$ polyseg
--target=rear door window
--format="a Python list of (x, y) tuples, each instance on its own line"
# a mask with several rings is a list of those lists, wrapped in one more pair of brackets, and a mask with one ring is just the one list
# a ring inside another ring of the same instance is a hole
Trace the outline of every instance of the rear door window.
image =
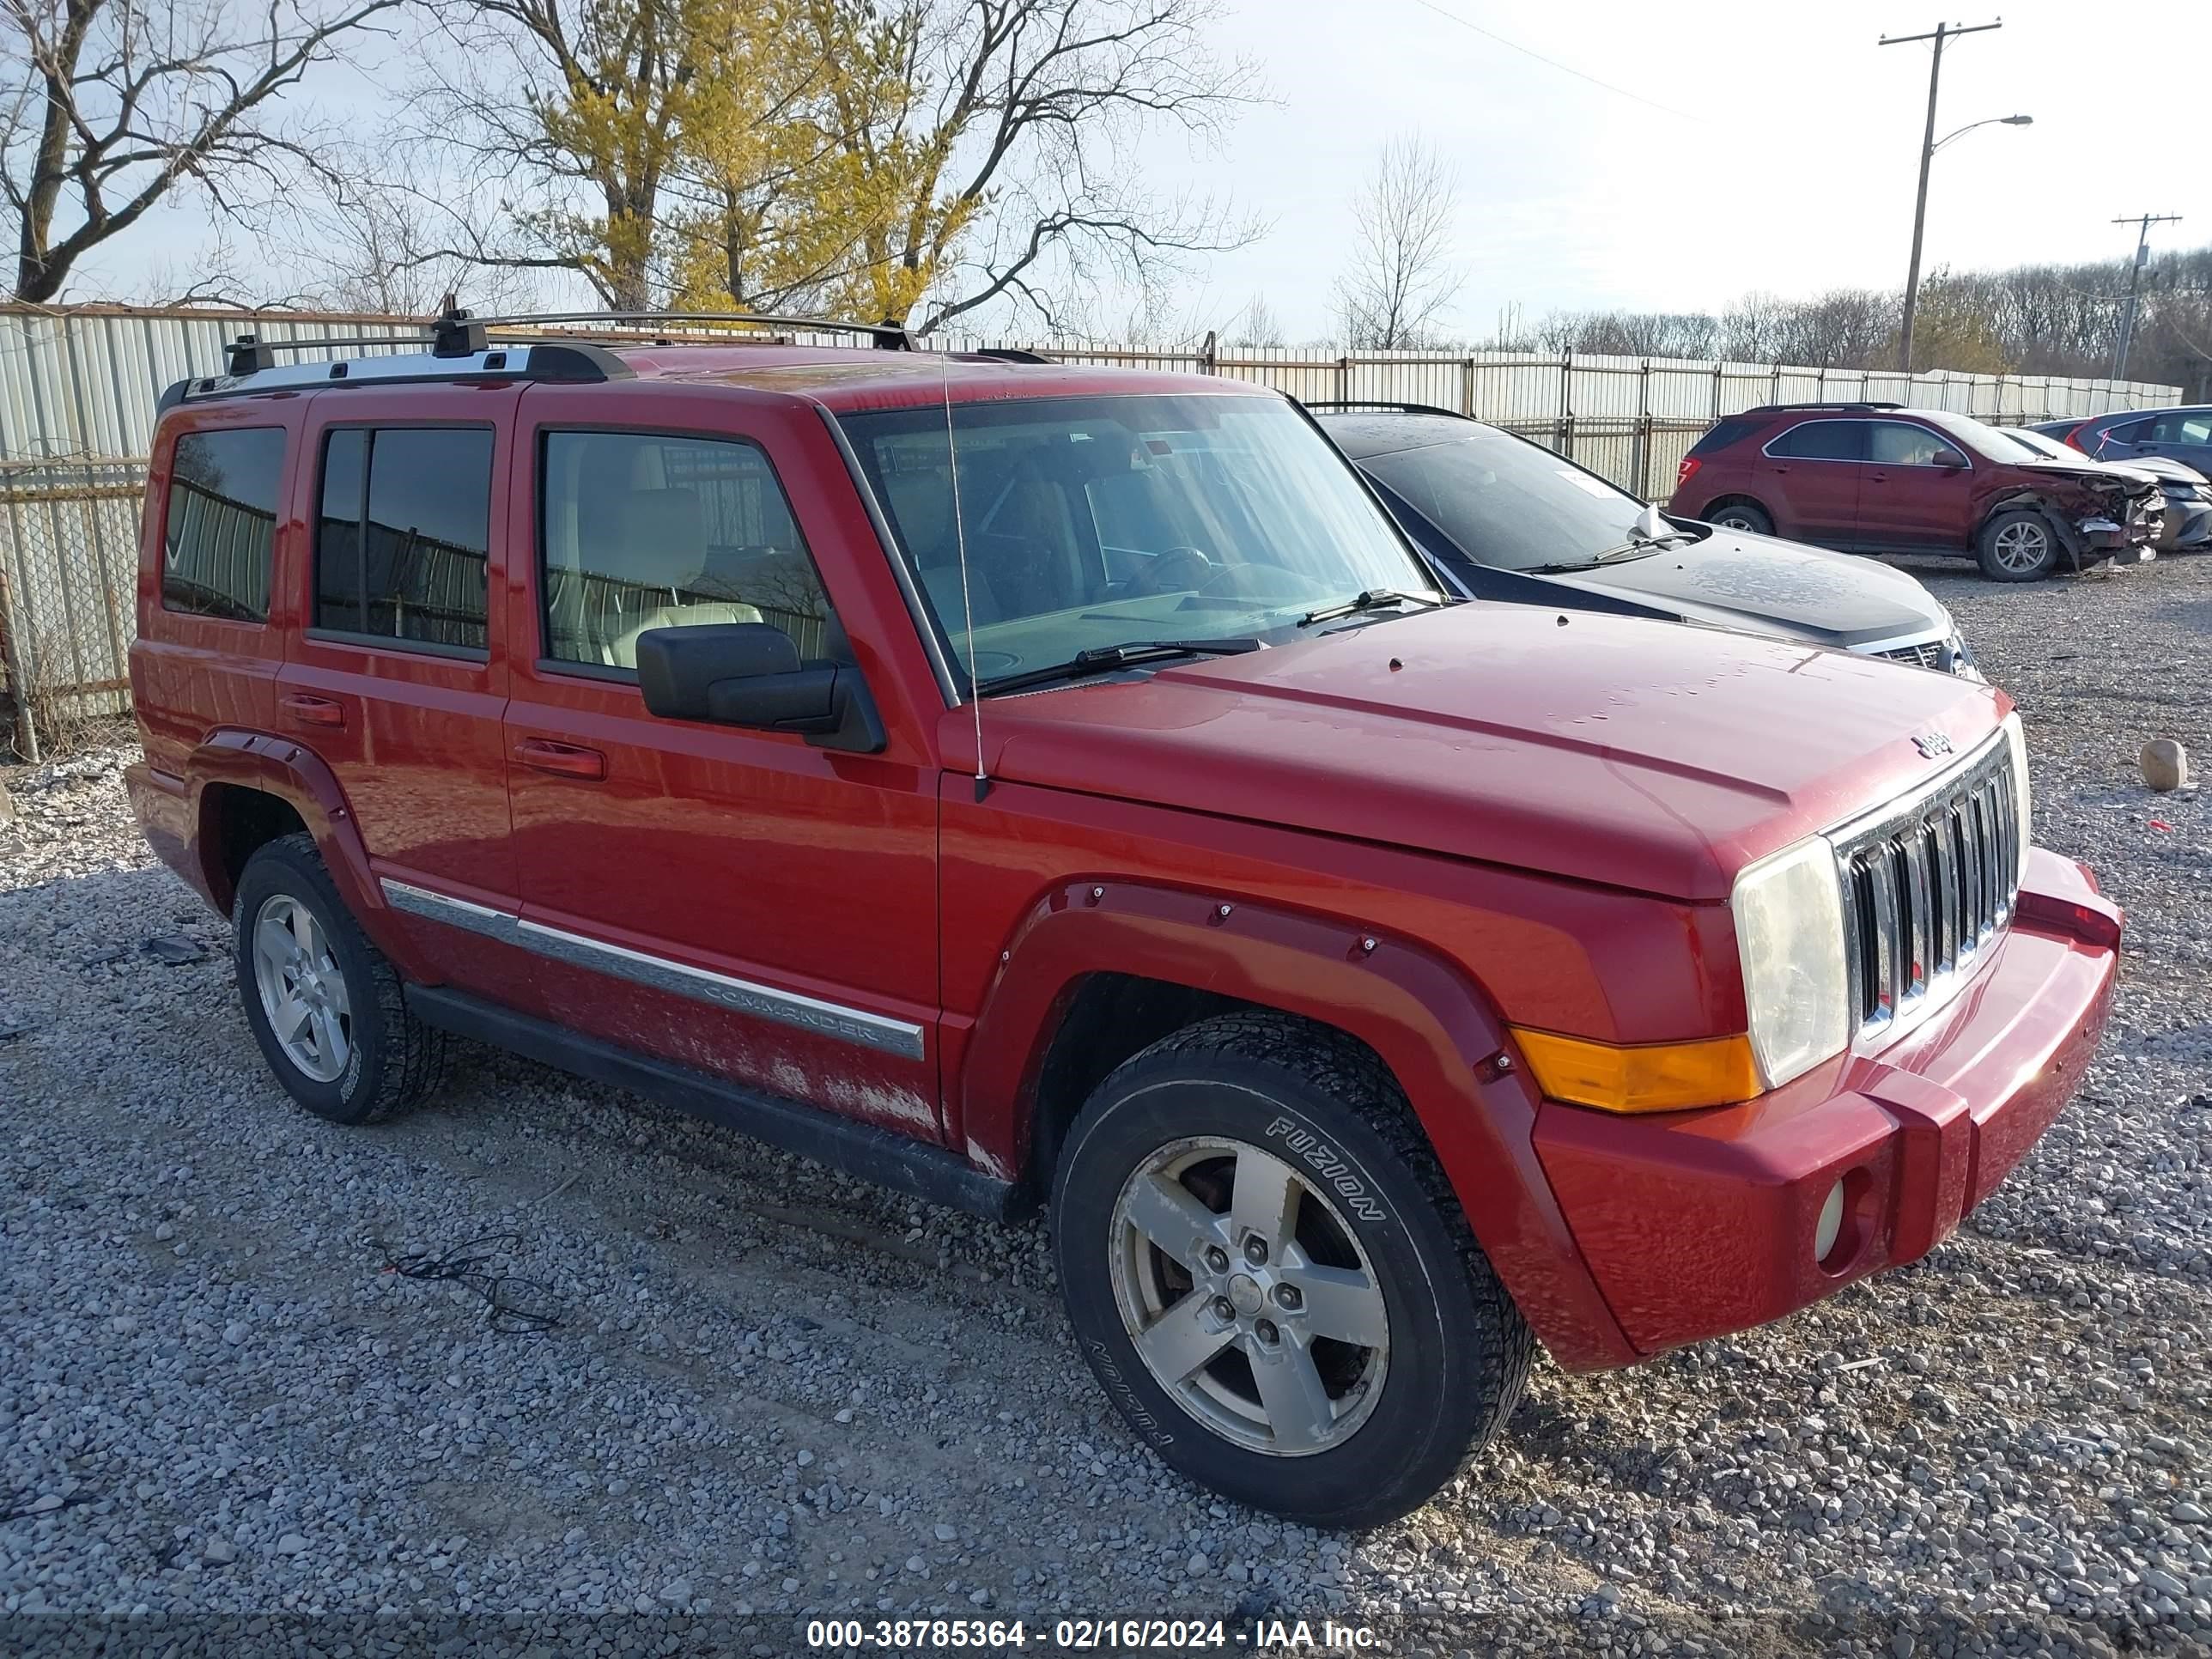
[(165, 513), (161, 601), (167, 610), (258, 624), (267, 618), (276, 510), (283, 467), (286, 434), (282, 428), (247, 428), (186, 433), (174, 444)]
[(1766, 455), (1778, 459), (1857, 461), (1866, 459), (1866, 422), (1823, 419), (1800, 422), (1771, 441), (1765, 447)]
[(482, 653), (486, 650), (490, 492), (494, 435), (490, 428), (394, 427), (338, 428), (327, 434), (323, 457), (316, 544), (315, 625), (320, 629), (410, 646)]
[(2134, 434), (2136, 439), (2167, 444), (2201, 446), (2212, 445), (2212, 413), (2203, 411), (2172, 411), (2157, 417), (2148, 423), (2148, 431)]

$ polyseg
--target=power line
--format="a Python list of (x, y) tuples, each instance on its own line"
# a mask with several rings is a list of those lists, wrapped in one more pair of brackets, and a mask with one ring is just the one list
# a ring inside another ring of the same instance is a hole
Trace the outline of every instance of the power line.
[(1433, 0), (1415, 0), (1415, 3), (1438, 15), (1510, 50), (1543, 64), (1569, 76), (1663, 113), (1698, 125), (1705, 125), (1703, 118), (1651, 100), (1629, 89), (1611, 83), (1547, 56), (1435, 3)]

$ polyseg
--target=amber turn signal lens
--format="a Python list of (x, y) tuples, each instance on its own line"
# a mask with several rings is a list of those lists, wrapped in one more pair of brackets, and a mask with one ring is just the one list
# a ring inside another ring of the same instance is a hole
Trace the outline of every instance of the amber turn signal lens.
[(1763, 1092), (1747, 1035), (1688, 1042), (1620, 1046), (1516, 1027), (1510, 1032), (1543, 1093), (1551, 1099), (1621, 1113), (1664, 1112), (1739, 1103)]

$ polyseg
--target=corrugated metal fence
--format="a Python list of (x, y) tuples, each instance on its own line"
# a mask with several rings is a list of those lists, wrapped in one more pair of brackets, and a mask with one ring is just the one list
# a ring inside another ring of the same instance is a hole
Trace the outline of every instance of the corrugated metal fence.
[[(40, 704), (64, 718), (127, 708), (127, 647), (131, 635), (139, 495), (161, 390), (179, 379), (222, 372), (224, 344), (245, 330), (270, 340), (379, 337), (419, 330), (420, 322), (371, 316), (94, 307), (59, 310), (0, 307), (0, 678), (18, 712), (18, 749), (27, 740), (21, 712)], [(2178, 401), (2178, 387), (2052, 377), (1863, 372), (1786, 366), (1512, 352), (1340, 354), (1311, 348), (1214, 348), (1162, 351), (1097, 343), (1033, 347), (1062, 361), (1217, 374), (1272, 386), (1304, 400), (1420, 403), (1471, 415), (1537, 440), (1646, 498), (1664, 499), (1686, 450), (1718, 417), (1761, 403), (1850, 398), (1898, 401), (2013, 423)], [(333, 346), (299, 354), (305, 360), (392, 348)], [(962, 349), (1012, 343), (963, 340), (932, 342)]]

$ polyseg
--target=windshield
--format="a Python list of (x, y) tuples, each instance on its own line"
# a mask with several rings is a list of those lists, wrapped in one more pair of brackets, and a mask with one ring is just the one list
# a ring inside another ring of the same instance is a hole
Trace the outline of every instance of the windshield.
[(1538, 446), (1501, 434), (1484, 434), (1365, 458), (1361, 466), (1404, 500), (1470, 558), (1482, 564), (1513, 569), (1586, 563), (1628, 543), (1644, 504)]
[(2045, 434), (2029, 430), (2005, 430), (2001, 434), (2035, 459), (2055, 459), (2079, 463), (2088, 459), (2080, 452), (2073, 450)]
[(1301, 617), (1379, 588), (1434, 599), (1437, 585), (1340, 456), (1283, 400), (1256, 396), (1167, 394), (954, 404), (952, 446), (943, 405), (843, 416), (842, 421), (960, 668), (959, 678), (986, 682), (1121, 645), (1162, 640), (1291, 636)]
[(2016, 441), (2018, 434), (1966, 416), (1947, 412), (1915, 410), (1916, 417), (1941, 430), (1975, 454), (2000, 462), (2016, 462), (2024, 459), (2045, 459), (2042, 454)]

